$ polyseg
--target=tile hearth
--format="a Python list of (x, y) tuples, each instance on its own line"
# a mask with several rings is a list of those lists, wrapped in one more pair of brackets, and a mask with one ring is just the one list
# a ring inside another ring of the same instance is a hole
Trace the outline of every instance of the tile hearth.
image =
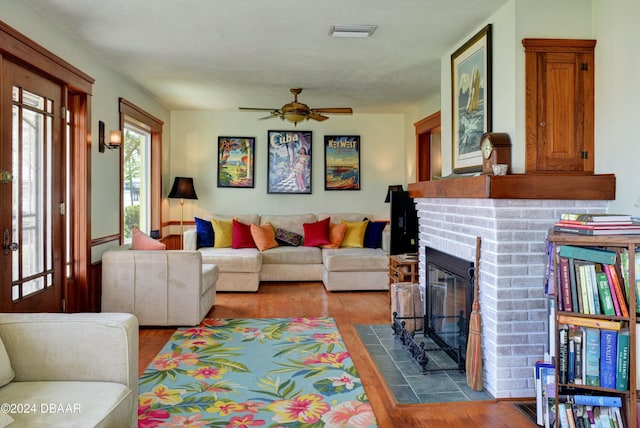
[[(393, 336), (393, 332), (390, 325), (357, 325), (356, 328), (364, 344), (398, 403), (407, 404), (469, 401), (474, 400), (493, 400), (492, 396), (486, 391), (473, 391), (467, 386), (465, 374), (457, 370), (457, 364), (447, 355), (441, 351), (429, 353), (428, 370), (439, 369), (421, 375), (419, 365), (413, 361), (398, 339)], [(437, 347), (431, 340), (416, 333), (416, 338), (421, 337), (427, 348)], [(445, 370), (453, 367), (455, 370)]]

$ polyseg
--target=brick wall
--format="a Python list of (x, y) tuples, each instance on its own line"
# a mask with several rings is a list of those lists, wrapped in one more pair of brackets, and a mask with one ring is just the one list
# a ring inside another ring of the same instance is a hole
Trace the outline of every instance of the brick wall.
[(547, 347), (547, 304), (543, 291), (543, 278), (545, 262), (545, 238), (548, 230), (563, 212), (607, 212), (608, 201), (529, 200), (517, 199), (482, 199), (424, 198), (415, 200), (419, 218), (420, 284), (424, 296), (425, 280), (425, 260), (424, 247), (428, 246), (475, 262), (476, 237), (481, 237), (481, 253), (479, 273), (485, 389), (496, 398), (534, 397), (532, 371), (535, 361), (542, 359)]

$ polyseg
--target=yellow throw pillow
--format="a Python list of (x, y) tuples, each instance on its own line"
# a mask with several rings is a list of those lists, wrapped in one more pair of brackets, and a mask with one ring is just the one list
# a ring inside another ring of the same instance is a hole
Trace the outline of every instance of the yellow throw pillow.
[(227, 220), (211, 219), (214, 231), (214, 248), (226, 248), (231, 247), (232, 243), (233, 229), (232, 224), (232, 220)]
[(253, 224), (250, 225), (250, 231), (253, 239), (258, 249), (262, 251), (279, 246), (275, 239), (275, 232), (272, 227), (270, 223), (266, 223), (260, 226)]
[(347, 222), (343, 220), (340, 222), (347, 225), (346, 233), (342, 242), (341, 247), (363, 248), (363, 245), (365, 233), (368, 222), (367, 220), (360, 222)]

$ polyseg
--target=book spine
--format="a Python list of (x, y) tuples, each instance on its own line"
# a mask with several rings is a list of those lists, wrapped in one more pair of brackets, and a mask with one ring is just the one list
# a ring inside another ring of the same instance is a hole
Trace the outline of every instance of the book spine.
[(574, 334), (573, 334), (575, 350), (574, 377), (574, 384), (584, 384), (583, 365), (584, 365), (583, 348), (584, 348), (583, 331), (579, 328), (574, 328)]
[(594, 328), (613, 330), (620, 330), (622, 324), (618, 321), (612, 321), (599, 319), (589, 318), (583, 318), (579, 316), (574, 316), (562, 314), (559, 314), (557, 318), (559, 324), (570, 324)]
[(600, 330), (592, 328), (586, 328), (586, 335), (585, 360), (585, 384), (591, 386), (600, 386), (599, 360), (600, 356)]
[(581, 312), (581, 303), (579, 302), (580, 296), (577, 290), (577, 286), (576, 281), (574, 259), (567, 259), (568, 261), (569, 274), (571, 290), (572, 304), (574, 312)]
[(586, 294), (586, 298), (588, 303), (588, 310), (587, 314), (596, 314), (595, 310), (593, 290), (593, 287), (591, 286), (587, 263), (581, 263), (579, 266), (579, 276), (581, 285), (584, 289)]
[(616, 356), (617, 352), (617, 331), (602, 330), (600, 336), (601, 340), (600, 347), (600, 387), (616, 389), (616, 364), (617, 360)]
[(591, 289), (593, 294), (594, 314), (601, 314), (602, 312), (600, 305), (599, 299), (599, 295), (596, 278), (595, 264), (590, 263), (586, 265), (585, 271), (585, 275), (587, 278), (587, 282)]
[(627, 317), (629, 316), (629, 314), (624, 296), (621, 285), (619, 281), (617, 273), (614, 265), (609, 264), (604, 266), (605, 270), (609, 269), (608, 270), (612, 279), (616, 296), (620, 309), (622, 316)]
[(580, 262), (575, 262), (576, 270), (576, 277), (577, 283), (581, 293), (582, 299), (583, 304), (582, 313), (587, 314), (591, 314), (591, 307), (588, 288), (586, 284), (586, 279), (584, 275), (584, 263)]
[(571, 258), (605, 264), (614, 264), (616, 260), (616, 253), (611, 251), (601, 250), (584, 247), (565, 245), (561, 245), (559, 248), (559, 256), (564, 257)]
[(598, 272), (596, 275), (596, 281), (598, 288), (601, 306), (602, 312), (606, 315), (614, 316), (616, 314), (610, 290), (608, 279), (606, 273), (602, 272)]
[(629, 373), (629, 351), (630, 341), (629, 330), (625, 328), (620, 331), (618, 335), (617, 349), (616, 374), (616, 390), (625, 391), (628, 389)]
[(615, 313), (617, 316), (621, 316), (621, 313), (620, 308), (614, 286), (613, 280), (610, 273), (609, 268), (608, 270), (607, 265), (603, 265), (603, 270), (607, 276), (607, 278), (609, 283), (610, 293), (611, 293), (614, 307)]
[(564, 257), (559, 257), (559, 269), (560, 283), (562, 295), (563, 310), (569, 312), (575, 311), (572, 304), (571, 287), (569, 269), (569, 264), (568, 259)]
[(573, 402), (577, 405), (602, 406), (611, 407), (622, 407), (622, 401), (619, 396), (591, 395), (577, 394), (579, 395), (573, 395), (572, 398)]
[(564, 325), (559, 327), (558, 332), (558, 378), (560, 384), (566, 384), (568, 380), (568, 327)]
[(574, 328), (569, 328), (568, 333), (568, 352), (567, 375), (567, 383), (575, 383), (575, 341), (573, 331), (574, 333)]

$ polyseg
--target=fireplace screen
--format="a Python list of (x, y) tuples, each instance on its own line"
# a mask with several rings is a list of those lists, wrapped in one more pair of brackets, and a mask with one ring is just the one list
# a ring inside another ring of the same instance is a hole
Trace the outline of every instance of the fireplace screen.
[(424, 334), (432, 339), (450, 355), (460, 365), (464, 366), (468, 333), (468, 326), (473, 295), (473, 286), (474, 264), (446, 253), (427, 247), (425, 251), (426, 257), (426, 276), (427, 280), (425, 302), (425, 329)]

